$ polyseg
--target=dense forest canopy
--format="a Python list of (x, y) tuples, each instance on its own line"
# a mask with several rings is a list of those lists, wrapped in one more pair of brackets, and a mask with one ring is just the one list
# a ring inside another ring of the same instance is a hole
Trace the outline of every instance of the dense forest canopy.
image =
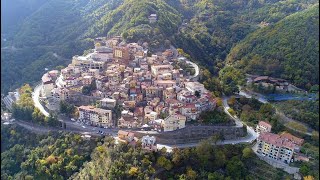
[(232, 49), (227, 59), (228, 63), (235, 64), (236, 67), (243, 70), (248, 73), (253, 74), (266, 75), (283, 78), (289, 80), (298, 86), (310, 88), (313, 85), (319, 84), (319, 4), (318, 4), (304, 11), (293, 14), (273, 25), (260, 29), (249, 35), (241, 42)]
[(36, 134), (21, 127), (14, 125), (12, 126), (1, 126), (1, 179), (5, 180), (14, 179), (65, 179), (69, 177), (82, 166), (83, 162), (90, 160), (90, 154), (100, 140), (99, 138), (89, 141), (82, 138), (80, 134), (63, 133)]

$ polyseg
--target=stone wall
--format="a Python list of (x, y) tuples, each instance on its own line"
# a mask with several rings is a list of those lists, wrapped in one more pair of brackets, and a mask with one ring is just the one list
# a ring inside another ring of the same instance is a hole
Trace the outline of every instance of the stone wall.
[[(147, 134), (150, 135), (156, 136), (157, 140), (157, 143), (162, 144), (175, 145), (173, 144), (195, 143), (208, 138), (214, 135), (222, 135), (224, 139), (224, 140), (237, 139), (238, 137), (242, 137), (246, 135), (246, 133), (242, 127), (219, 126), (218, 126), (187, 126), (186, 128), (174, 131), (162, 133), (154, 134)], [(148, 133), (136, 132), (135, 131), (135, 135), (140, 138)]]

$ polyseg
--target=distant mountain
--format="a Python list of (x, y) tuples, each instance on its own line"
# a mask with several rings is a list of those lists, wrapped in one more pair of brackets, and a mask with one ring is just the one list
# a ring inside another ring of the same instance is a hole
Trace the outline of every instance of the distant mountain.
[(274, 24), (261, 29), (254, 32), (249, 35), (232, 49), (227, 58), (227, 63), (233, 64), (236, 68), (243, 69), (245, 72), (253, 74), (266, 75), (283, 78), (289, 80), (299, 87), (311, 88), (311, 85), (319, 84), (319, 4), (317, 4), (307, 10), (293, 14)]
[[(6, 40), (6, 42), (10, 41), (13, 37), (14, 35), (19, 29), (24, 20), (39, 8), (45, 3), (49, 0), (1, 0), (1, 34)], [(4, 43), (2, 37), (2, 44)]]

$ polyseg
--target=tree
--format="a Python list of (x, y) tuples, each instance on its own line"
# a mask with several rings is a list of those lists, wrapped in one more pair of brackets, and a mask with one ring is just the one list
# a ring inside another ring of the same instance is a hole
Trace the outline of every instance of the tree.
[(126, 32), (122, 33), (123, 40), (124, 38), (126, 40), (127, 39), (129, 34), (127, 33), (129, 32)]
[(164, 44), (165, 48), (168, 48), (166, 49), (170, 48), (171, 43), (170, 40), (165, 40)]
[(208, 173), (208, 180), (223, 180), (224, 178), (224, 176), (223, 175), (216, 172), (212, 172), (214, 173)]
[(208, 140), (204, 140), (199, 143), (199, 144), (196, 148), (196, 153), (200, 161), (200, 163), (203, 167), (207, 165), (211, 156), (212, 150), (213, 150), (212, 146)]
[(238, 86), (241, 85), (240, 86), (245, 84), (245, 74), (239, 70), (231, 66), (227, 66), (222, 69), (221, 69), (219, 73), (219, 77), (223, 90), (226, 95), (231, 95), (231, 94), (239, 91), (239, 90)]
[(34, 110), (32, 114), (32, 120), (35, 122), (39, 123), (43, 123), (45, 119), (45, 117), (40, 111), (38, 108), (34, 108)]
[(129, 175), (132, 176), (137, 176), (138, 172), (139, 169), (136, 167), (131, 167), (129, 171)]
[(247, 112), (251, 111), (251, 109), (252, 109), (250, 105), (246, 104), (242, 107), (242, 111), (246, 111)]
[(228, 111), (232, 116), (236, 115), (236, 112), (231, 108), (229, 108)]
[(64, 66), (60, 65), (58, 66), (56, 66), (55, 69), (59, 71), (60, 71), (65, 68)]
[(59, 126), (60, 125), (60, 121), (59, 123), (58, 118), (56, 114), (51, 113), (50, 112), (49, 117), (46, 117), (45, 120), (46, 121), (48, 125), (53, 126)]
[(218, 169), (224, 167), (225, 164), (227, 160), (226, 161), (226, 157), (223, 151), (221, 150), (217, 150), (219, 151), (215, 151), (214, 156), (214, 168)]
[(220, 136), (218, 134), (214, 134), (214, 135), (210, 137), (210, 141), (214, 143), (215, 144), (220, 140)]
[(310, 171), (310, 168), (308, 164), (307, 163), (303, 163), (300, 167), (299, 172), (304, 176), (305, 176), (309, 175)]
[(186, 174), (187, 180), (195, 180), (197, 177), (197, 173), (189, 166), (188, 165)]
[(305, 177), (304, 175), (303, 180), (314, 180), (314, 177), (310, 175), (306, 176)]
[(232, 157), (230, 161), (229, 160), (226, 167), (227, 173), (227, 174), (233, 178), (234, 179), (240, 179), (245, 176), (245, 168), (244, 164), (240, 161), (239, 157), (235, 156), (233, 157)]
[(235, 104), (236, 100), (235, 96), (231, 96), (229, 100), (228, 99), (228, 103), (231, 107), (232, 106)]
[(242, 152), (242, 157), (246, 159), (248, 159), (252, 157), (253, 155), (252, 149), (248, 147), (245, 147)]
[(199, 98), (200, 98), (201, 95), (199, 91), (195, 91), (195, 94), (194, 95)]
[(91, 91), (90, 86), (83, 86), (82, 89), (82, 94), (86, 95), (90, 95)]
[(312, 139), (315, 141), (319, 141), (319, 132), (315, 131), (312, 131)]
[(291, 122), (287, 123), (288, 126), (294, 129), (303, 133), (306, 133), (307, 131), (307, 127), (304, 125), (298, 122)]
[(216, 101), (217, 99), (216, 103), (217, 101), (217, 106), (220, 107), (224, 106), (223, 105), (223, 102), (221, 98), (217, 98)]
[(60, 112), (65, 114), (69, 117), (76, 115), (75, 112), (76, 114), (76, 107), (72, 104), (71, 104), (66, 101), (60, 101)]
[(170, 160), (169, 160), (165, 157), (164, 156), (160, 156), (157, 160), (157, 165), (166, 169), (166, 170), (170, 170), (173, 166)]
[(260, 112), (265, 118), (269, 118), (270, 117), (275, 113), (275, 108), (269, 103), (268, 103), (261, 105), (261, 106), (259, 110), (259, 114)]

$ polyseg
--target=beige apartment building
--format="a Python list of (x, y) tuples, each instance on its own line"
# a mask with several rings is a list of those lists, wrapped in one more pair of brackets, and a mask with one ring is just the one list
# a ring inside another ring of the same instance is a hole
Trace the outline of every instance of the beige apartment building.
[(182, 115), (178, 114), (173, 114), (175, 115), (171, 115), (165, 119), (161, 122), (161, 126), (162, 126), (164, 131), (166, 132), (167, 131), (172, 131), (185, 128), (186, 117)]
[(79, 109), (79, 119), (82, 120), (91, 122), (93, 125), (102, 126), (106, 127), (106, 126), (110, 127), (114, 125), (112, 119), (112, 111), (98, 108), (96, 108), (93, 106), (80, 106)]
[(259, 122), (256, 128), (256, 132), (259, 133), (267, 132), (271, 132), (272, 126), (272, 125), (267, 122), (263, 121), (259, 121)]
[(280, 135), (275, 134), (267, 132), (265, 133), (261, 133), (257, 140), (257, 146), (258, 144), (257, 153), (258, 153), (264, 156), (277, 160), (287, 163), (290, 163), (292, 159), (295, 147), (295, 144), (289, 140), (280, 136)]

